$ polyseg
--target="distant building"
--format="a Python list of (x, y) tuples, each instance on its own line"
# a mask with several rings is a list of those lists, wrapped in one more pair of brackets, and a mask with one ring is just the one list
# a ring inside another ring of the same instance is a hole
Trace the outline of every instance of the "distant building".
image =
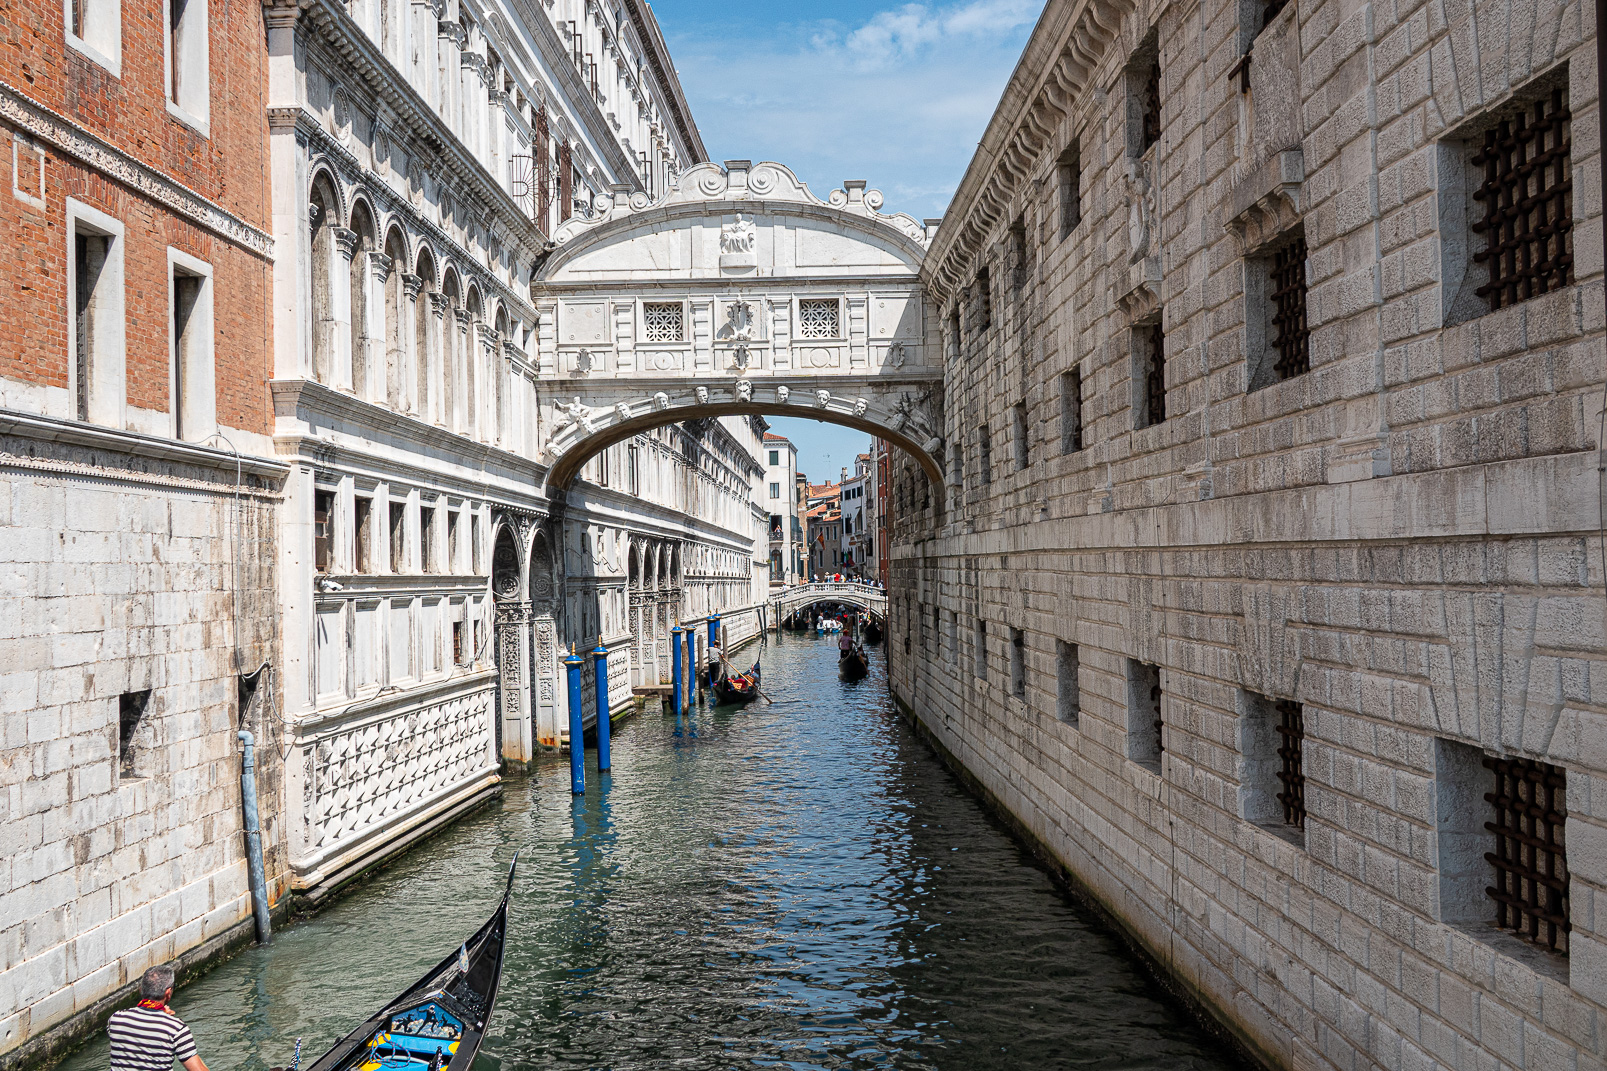
[(828, 482), (820, 485), (807, 484), (805, 528), (808, 547), (808, 563), (811, 576), (827, 575), (841, 571), (843, 566), (842, 547), (841, 484)]
[(841, 552), (845, 570), (856, 575), (866, 575), (865, 564), (873, 554), (873, 545), (868, 527), (867, 494), (871, 484), (870, 458), (868, 454), (856, 455), (854, 472), (850, 475), (845, 471), (841, 489), (840, 506), (842, 517)]
[(802, 499), (798, 492), (798, 483), (802, 476), (797, 470), (797, 448), (785, 437), (767, 431), (763, 437), (762, 446), (765, 465), (764, 486), (758, 501), (768, 511), (770, 583), (787, 587), (797, 583), (804, 572), (806, 554), (802, 521)]

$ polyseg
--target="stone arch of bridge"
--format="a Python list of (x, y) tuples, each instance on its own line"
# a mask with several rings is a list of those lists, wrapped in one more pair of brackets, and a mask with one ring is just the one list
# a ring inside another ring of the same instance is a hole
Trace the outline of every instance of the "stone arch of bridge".
[[(887, 441), (910, 454), (940, 491), (944, 482), (940, 440), (882, 407), (860, 406), (858, 399), (846, 399), (822, 405), (789, 405), (784, 401), (743, 400), (732, 387), (728, 401), (711, 397), (702, 402), (694, 391), (674, 400), (661, 391), (660, 398), (632, 399), (622, 394), (612, 407), (588, 406), (578, 397), (566, 406), (559, 406), (560, 417), (574, 422), (549, 441), (550, 464), (546, 476), (546, 490), (567, 488), (590, 460), (609, 447), (659, 427), (703, 418), (752, 415), (805, 418), (863, 431)], [(939, 494), (936, 500), (941, 503), (947, 497)]]

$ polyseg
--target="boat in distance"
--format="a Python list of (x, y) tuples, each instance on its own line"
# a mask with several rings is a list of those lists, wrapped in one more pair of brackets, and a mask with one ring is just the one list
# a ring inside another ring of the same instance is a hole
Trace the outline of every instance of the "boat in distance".
[(507, 912), (518, 855), (510, 866), (504, 897), (491, 917), (454, 952), (315, 1061), (307, 1071), (470, 1071), (493, 1012), (502, 970), (507, 933)]

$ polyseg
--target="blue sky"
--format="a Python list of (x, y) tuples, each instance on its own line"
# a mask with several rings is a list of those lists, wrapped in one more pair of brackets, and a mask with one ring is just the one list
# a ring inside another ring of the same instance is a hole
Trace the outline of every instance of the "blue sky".
[[(942, 216), (1043, 6), (1043, 0), (928, 0), (922, 3), (885, 3), (874, 0), (653, 0), (652, 4), (711, 159), (775, 160), (787, 165), (822, 199), (846, 179), (863, 179), (885, 194), (884, 212), (904, 211), (919, 219)], [(801, 467), (812, 479), (835, 478), (870, 441), (862, 434), (808, 420), (775, 420), (776, 430), (799, 445)]]
[(652, 4), (712, 159), (776, 160), (790, 166), (821, 198), (845, 179), (864, 179), (887, 196), (883, 211), (907, 211), (918, 219), (942, 215), (1043, 6), (1042, 0), (927, 0), (923, 3), (847, 2), (843, 0), (748, 0), (657, 0)]

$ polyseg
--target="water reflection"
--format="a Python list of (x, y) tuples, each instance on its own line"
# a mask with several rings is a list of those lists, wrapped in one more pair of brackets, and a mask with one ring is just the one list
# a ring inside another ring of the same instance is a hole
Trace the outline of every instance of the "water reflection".
[[(286, 1062), (298, 1034), (310, 1059), (453, 948), (494, 906), (509, 857), (522, 851), (503, 986), (478, 1071), (564, 1066), (591, 1068), (1225, 1068), (1233, 1065), (1147, 983), (1112, 937), (1080, 916), (888, 710), (879, 650), (866, 682), (840, 682), (833, 642), (788, 636), (764, 653), (765, 691), (777, 701), (700, 710), (682, 726), (656, 712), (619, 728), (610, 775), (589, 771), (585, 797), (569, 795), (567, 762), (542, 768), (527, 781), (510, 782), (504, 802), (427, 843), (312, 920), (282, 932), (271, 949), (250, 950), (182, 991), (176, 1001), (216, 1071), (255, 1070)], [(70, 1071), (105, 1068), (103, 1044), (74, 1056)]]

